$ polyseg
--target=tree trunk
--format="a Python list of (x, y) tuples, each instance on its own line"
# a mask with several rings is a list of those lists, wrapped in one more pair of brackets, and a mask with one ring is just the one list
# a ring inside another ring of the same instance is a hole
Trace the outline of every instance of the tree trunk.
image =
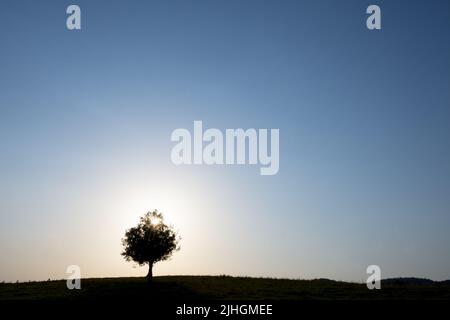
[(151, 281), (153, 277), (153, 273), (152, 271), (153, 267), (153, 263), (149, 263), (148, 266), (149, 264), (149, 268), (147, 276), (147, 280), (150, 281)]

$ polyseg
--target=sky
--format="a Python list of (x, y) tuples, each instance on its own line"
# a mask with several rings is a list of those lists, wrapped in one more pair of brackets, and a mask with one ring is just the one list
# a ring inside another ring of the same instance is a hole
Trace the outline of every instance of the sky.
[[(157, 208), (181, 235), (181, 249), (169, 261), (156, 264), (154, 275), (212, 275), (259, 276), (308, 279), (321, 278), (361, 282), (367, 278), (366, 267), (373, 264), (380, 266), (382, 277), (413, 276), (441, 280), (450, 278), (450, 144), (450, 1), (258, 1), (254, 0), (138, 1), (18, 1), (0, 1), (0, 281), (63, 279), (68, 265), (80, 265), (82, 277), (145, 276), (146, 270), (122, 259), (121, 239), (126, 229), (134, 226), (145, 212)], [(278, 128), (280, 132), (280, 167), (277, 175), (261, 176), (255, 165), (174, 165), (171, 161), (171, 133), (179, 127), (193, 131), (193, 120), (202, 120), (204, 128)], [(81, 6), (81, 30), (68, 31), (66, 27), (66, 7), (72, 3)], [(368, 30), (366, 8), (372, 4), (380, 5), (382, 30)]]

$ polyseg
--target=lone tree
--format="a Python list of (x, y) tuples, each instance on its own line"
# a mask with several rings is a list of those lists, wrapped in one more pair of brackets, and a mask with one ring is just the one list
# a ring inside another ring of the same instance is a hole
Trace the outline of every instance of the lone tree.
[(145, 214), (140, 220), (139, 224), (135, 227), (127, 230), (122, 241), (124, 248), (122, 254), (127, 261), (134, 261), (140, 265), (148, 264), (149, 268), (147, 278), (150, 282), (153, 276), (152, 270), (155, 263), (170, 258), (174, 251), (179, 250), (179, 238), (173, 229), (165, 224), (163, 219), (163, 215), (156, 210)]

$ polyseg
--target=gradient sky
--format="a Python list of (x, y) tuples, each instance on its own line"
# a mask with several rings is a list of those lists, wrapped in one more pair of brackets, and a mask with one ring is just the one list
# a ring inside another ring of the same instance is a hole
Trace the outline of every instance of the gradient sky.
[[(437, 280), (450, 278), (450, 89), (450, 1), (258, 1), (254, 0), (142, 1), (0, 1), (0, 281), (56, 279), (64, 278), (67, 265), (80, 265), (82, 277), (136, 276), (147, 274), (145, 269), (134, 267), (120, 256), (122, 235), (147, 211), (157, 207), (182, 235), (181, 249), (169, 262), (157, 263), (154, 274), (220, 274), (304, 278), (326, 277), (340, 280), (365, 281), (367, 265), (379, 264), (383, 277), (404, 276), (428, 277)], [(205, 128), (280, 128), (280, 172), (274, 176), (259, 176), (259, 166), (175, 166), (170, 162), (171, 132), (178, 127), (192, 130), (194, 120), (202, 120)], [(68, 31), (65, 25), (67, 5), (77, 3), (82, 11), (82, 31)], [(377, 3), (382, 9), (382, 31), (369, 31), (366, 27), (366, 7)]]

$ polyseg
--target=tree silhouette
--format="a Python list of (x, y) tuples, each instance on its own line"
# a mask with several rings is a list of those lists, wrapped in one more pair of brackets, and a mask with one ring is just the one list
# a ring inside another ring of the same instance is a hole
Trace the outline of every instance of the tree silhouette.
[(148, 264), (149, 268), (147, 276), (149, 282), (153, 276), (152, 270), (155, 263), (170, 258), (174, 251), (179, 250), (179, 238), (173, 228), (164, 224), (163, 215), (156, 210), (144, 214), (140, 219), (139, 224), (135, 227), (127, 230), (122, 241), (125, 250), (121, 253), (127, 261), (134, 261), (140, 265)]

